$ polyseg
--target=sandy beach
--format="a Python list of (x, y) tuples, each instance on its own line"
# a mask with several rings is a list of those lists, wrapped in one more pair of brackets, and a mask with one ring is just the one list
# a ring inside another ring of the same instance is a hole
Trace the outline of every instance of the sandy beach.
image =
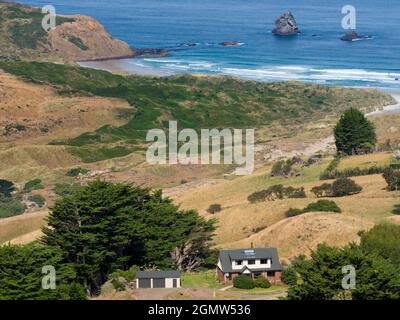
[[(151, 76), (169, 76), (174, 74), (163, 70), (159, 68), (154, 68), (140, 64), (138, 60), (128, 59), (116, 59), (114, 60), (96, 61), (92, 61), (78, 62), (79, 65), (83, 67), (96, 69), (108, 71), (112, 73), (119, 74), (125, 74)], [(132, 61), (136, 61), (135, 63)]]

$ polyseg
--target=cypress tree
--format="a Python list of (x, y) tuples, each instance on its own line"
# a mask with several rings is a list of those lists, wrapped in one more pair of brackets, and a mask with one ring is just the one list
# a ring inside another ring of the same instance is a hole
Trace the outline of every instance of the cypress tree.
[(376, 142), (376, 137), (374, 125), (358, 110), (351, 107), (350, 109), (346, 110), (340, 119), (334, 130), (335, 142), (337, 148), (337, 152), (349, 155), (366, 153), (372, 150)]

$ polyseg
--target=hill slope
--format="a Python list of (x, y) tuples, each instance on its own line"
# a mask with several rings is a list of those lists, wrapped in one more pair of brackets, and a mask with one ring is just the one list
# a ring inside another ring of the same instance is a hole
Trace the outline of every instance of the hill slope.
[(44, 16), (40, 9), (9, 2), (0, 2), (0, 58), (16, 60), (22, 59), (29, 60), (68, 62), (82, 60), (109, 58), (134, 55), (135, 51), (130, 48), (125, 42), (115, 39), (107, 33), (102, 25), (91, 17), (83, 16), (56, 16), (57, 27), (47, 33), (42, 27), (42, 20)]
[[(198, 130), (202, 128), (267, 128), (273, 124), (286, 127), (315, 122), (322, 119), (337, 118), (342, 111), (350, 107), (355, 107), (364, 111), (369, 111), (395, 102), (391, 96), (374, 90), (330, 87), (294, 82), (264, 83), (245, 81), (227, 77), (199, 77), (186, 75), (164, 78), (154, 78), (134, 76), (125, 77), (103, 71), (45, 63), (0, 62), (0, 68), (27, 81), (52, 86), (62, 95), (97, 95), (124, 99), (134, 106), (131, 113), (126, 114), (127, 124), (119, 127), (104, 126), (92, 132), (88, 132), (73, 139), (55, 143), (72, 146), (71, 152), (80, 157), (86, 162), (94, 162), (104, 158), (104, 154), (109, 158), (123, 156), (137, 150), (136, 146), (141, 146), (149, 129), (168, 127), (168, 120), (177, 119), (179, 128), (192, 128)], [(96, 151), (102, 148), (105, 152), (96, 155)], [(265, 139), (262, 135), (258, 135), (257, 139)]]

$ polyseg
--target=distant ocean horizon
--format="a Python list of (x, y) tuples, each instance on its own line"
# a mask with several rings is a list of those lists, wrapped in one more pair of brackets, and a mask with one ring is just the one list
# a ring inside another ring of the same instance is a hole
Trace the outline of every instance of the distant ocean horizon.
[[(112, 35), (137, 48), (163, 48), (171, 50), (171, 55), (163, 58), (151, 58), (125, 59), (118, 62), (118, 67), (124, 70), (152, 74), (202, 73), (227, 75), (262, 81), (298, 80), (331, 85), (391, 88), (400, 88), (400, 0), (353, 0), (349, 3), (338, 0), (320, 1), (322, 0), (285, 1), (253, 0), (115, 0), (111, 2), (104, 0), (60, 0), (56, 1), (24, 0), (19, 2), (35, 6), (54, 5), (58, 14), (82, 14), (92, 16), (100, 21)], [(357, 10), (357, 32), (362, 35), (371, 35), (371, 39), (353, 42), (344, 42), (339, 39), (346, 31), (341, 28), (342, 15), (341, 9), (345, 4), (352, 4)], [(276, 17), (289, 10), (294, 14), (302, 33), (291, 37), (277, 37), (271, 34)], [(238, 41), (241, 45), (224, 47), (219, 43), (225, 41)]]

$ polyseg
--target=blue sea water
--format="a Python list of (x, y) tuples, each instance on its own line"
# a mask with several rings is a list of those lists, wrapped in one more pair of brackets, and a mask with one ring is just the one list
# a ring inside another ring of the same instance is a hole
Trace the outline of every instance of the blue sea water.
[[(400, 0), (394, 0), (212, 0), (62, 0), (54, 1), (27, 0), (19, 2), (37, 6), (51, 4), (55, 6), (59, 14), (86, 14), (98, 19), (112, 35), (127, 42), (132, 46), (143, 48), (166, 48), (171, 50), (171, 56), (163, 58), (125, 59), (121, 65), (127, 69), (158, 70), (163, 74), (186, 73), (206, 73), (230, 75), (265, 81), (286, 80), (301, 80), (329, 84), (396, 88), (400, 88), (400, 64)], [(345, 42), (338, 40), (345, 32), (341, 26), (342, 15), (341, 8), (349, 3), (357, 9), (357, 33), (367, 35), (371, 35), (373, 39), (353, 42)], [(302, 32), (300, 35), (291, 37), (277, 37), (271, 34), (276, 16), (288, 10), (292, 11)], [(228, 40), (241, 41), (241, 46), (223, 47), (217, 43)], [(193, 47), (181, 46), (186, 42), (196, 43)]]

